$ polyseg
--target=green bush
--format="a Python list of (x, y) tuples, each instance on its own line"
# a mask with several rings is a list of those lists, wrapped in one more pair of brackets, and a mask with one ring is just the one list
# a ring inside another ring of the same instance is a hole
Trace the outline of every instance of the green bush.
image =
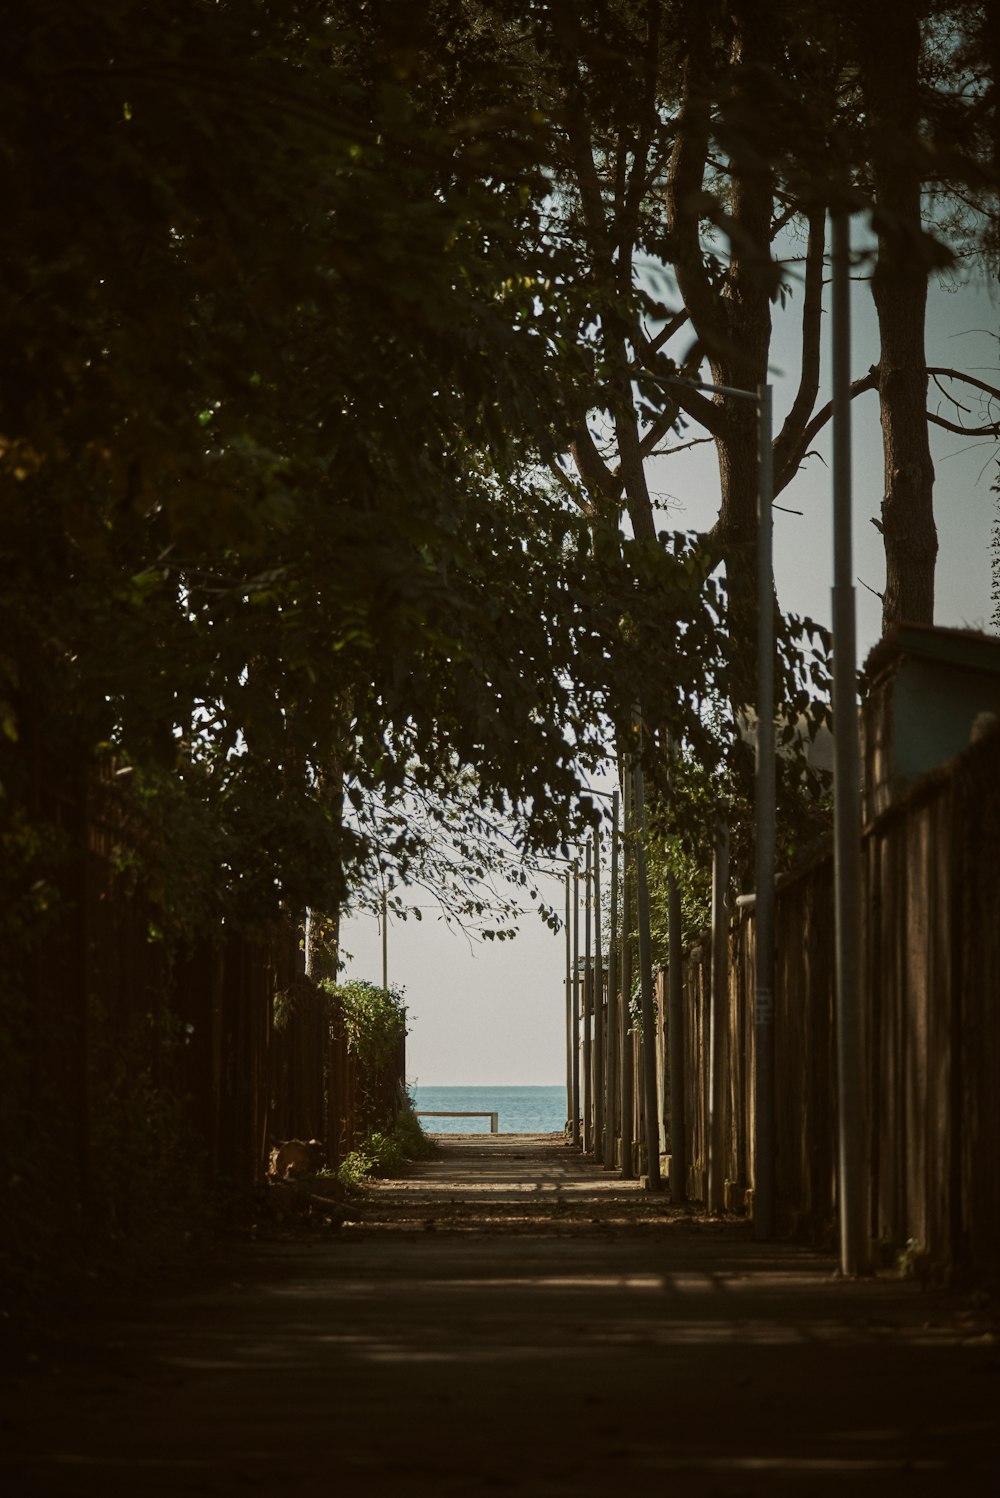
[(339, 1002), (341, 1016), (347, 1038), (349, 1051), (366, 1067), (376, 1068), (390, 1062), (406, 1033), (406, 1008), (401, 991), (383, 988), (367, 980), (359, 979), (343, 984), (336, 984), (329, 980), (321, 980), (320, 987)]
[(370, 1137), (375, 1131), (391, 1132), (395, 1125), (402, 1068), (401, 1050), (406, 1034), (406, 1008), (401, 990), (383, 988), (367, 980), (358, 979), (341, 985), (322, 979), (320, 985), (331, 1006), (331, 1023), (342, 1026), (349, 1053), (355, 1063), (355, 1087), (356, 1127)]
[(391, 1176), (397, 1173), (405, 1162), (427, 1157), (434, 1152), (434, 1146), (424, 1133), (411, 1106), (407, 1106), (401, 1110), (391, 1131), (375, 1130), (368, 1134), (361, 1144), (347, 1156), (338, 1169), (338, 1178), (345, 1187), (358, 1187), (367, 1179)]
[(428, 1158), (435, 1153), (436, 1147), (424, 1132), (412, 1106), (412, 1102), (408, 1100), (406, 1105), (400, 1112), (397, 1118), (394, 1135), (400, 1145), (404, 1159), (413, 1160)]

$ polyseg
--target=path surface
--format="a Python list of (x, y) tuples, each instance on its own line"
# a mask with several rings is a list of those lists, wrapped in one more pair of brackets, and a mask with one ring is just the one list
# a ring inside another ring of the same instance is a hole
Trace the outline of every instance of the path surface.
[(831, 1259), (795, 1247), (758, 1247), (745, 1224), (688, 1217), (586, 1162), (555, 1136), (448, 1137), (438, 1158), (369, 1193), (359, 1221), (311, 1241), (254, 1243), (235, 1252), (228, 1277), (212, 1286), (150, 1299), (66, 1331), (40, 1360), (16, 1370), (0, 1414), (12, 1493), (65, 1498), (206, 1494), (333, 1495), (590, 1495), (971, 1494), (999, 1492), (1000, 1354), (994, 1334), (958, 1301), (896, 1280), (844, 1282)]

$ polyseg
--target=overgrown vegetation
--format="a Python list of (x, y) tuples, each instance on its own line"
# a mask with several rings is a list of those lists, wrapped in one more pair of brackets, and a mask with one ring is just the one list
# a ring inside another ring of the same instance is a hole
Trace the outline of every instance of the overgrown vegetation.
[(383, 1066), (393, 1058), (406, 1033), (406, 1007), (402, 989), (382, 987), (368, 980), (357, 979), (341, 984), (323, 979), (320, 988), (336, 1001), (350, 1051), (365, 1067), (376, 1068)]
[(356, 1061), (356, 1112), (359, 1126), (369, 1137), (376, 1133), (391, 1132), (404, 1101), (400, 1096), (402, 1047), (406, 1032), (406, 1009), (402, 990), (382, 987), (368, 980), (357, 979), (342, 985), (324, 979), (319, 987), (330, 998), (332, 1023), (342, 1026), (347, 1039), (348, 1053)]
[(410, 1103), (400, 1109), (394, 1124), (389, 1131), (374, 1130), (347, 1156), (338, 1169), (338, 1178), (347, 1188), (361, 1186), (366, 1179), (396, 1175), (405, 1162), (428, 1158), (434, 1153), (435, 1147), (424, 1133)]

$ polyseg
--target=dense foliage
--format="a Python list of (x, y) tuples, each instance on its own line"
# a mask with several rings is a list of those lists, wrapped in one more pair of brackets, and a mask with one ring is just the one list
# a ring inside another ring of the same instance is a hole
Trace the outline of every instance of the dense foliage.
[(337, 1008), (347, 1039), (349, 1052), (365, 1067), (377, 1068), (386, 1064), (394, 1057), (406, 1033), (406, 1007), (401, 990), (385, 989), (367, 980), (358, 979), (341, 985), (326, 981), (320, 986), (337, 1002)]
[[(772, 301), (792, 291), (779, 235), (797, 226), (804, 238), (801, 382), (774, 445), (778, 486), (789, 483), (828, 412), (817, 404), (825, 212), (834, 198), (871, 211), (885, 273), (884, 338), (913, 322), (928, 267), (949, 253), (988, 253), (996, 190), (996, 28), (988, 6), (907, 4), (864, 43), (863, 11), (848, 0), (826, 10), (787, 0), (762, 19), (754, 6), (604, 3), (573, 7), (437, 0), (432, 5), (267, 0), (42, 0), (11, 15), (2, 110), (5, 199), (1, 301), (8, 336), (0, 456), (0, 782), (4, 786), (7, 937), (19, 947), (58, 902), (58, 864), (75, 837), (53, 802), (74, 796), (98, 762), (126, 805), (116, 855), (149, 900), (154, 934), (192, 934), (225, 920), (252, 924), (285, 904), (333, 911), (349, 888), (396, 886), (409, 875), (456, 891), (454, 910), (481, 918), (495, 871), (574, 832), (580, 774), (627, 734), (633, 705), (714, 774), (722, 751), (700, 704), (752, 699), (746, 588), (755, 545), (753, 410), (690, 388), (699, 375), (752, 387), (767, 371)], [(711, 537), (662, 537), (643, 465), (689, 421), (719, 450), (722, 509)], [(822, 661), (808, 663), (793, 627), (782, 655), (781, 692), (790, 716), (826, 689)], [(916, 389), (879, 376), (890, 453), (913, 427)], [(909, 512), (922, 518), (921, 598), (935, 547), (926, 473)], [(933, 222), (891, 195), (902, 174), (935, 192)], [(731, 640), (721, 635), (720, 557), (738, 596)], [(884, 534), (892, 547), (910, 500), (891, 489)]]
[[(428, 69), (397, 7), (241, 4), (51, 3), (12, 16), (3, 120), (6, 181), (3, 308), (8, 334), (0, 479), (4, 582), (0, 674), (10, 896), (43, 907), (53, 892), (39, 872), (39, 848), (53, 828), (45, 800), (104, 756), (130, 797), (122, 859), (139, 869), (165, 932), (189, 933), (224, 919), (254, 923), (276, 905), (335, 907), (353, 871), (405, 870), (428, 844), (406, 797), (444, 806), (474, 765), (473, 814), (514, 815), (522, 846), (550, 845), (570, 828), (579, 768), (605, 751), (604, 717), (623, 720), (640, 685), (657, 681), (658, 714), (681, 725), (720, 662), (717, 594), (695, 552), (593, 534), (585, 518), (536, 478), (561, 438), (565, 401), (591, 370), (587, 348), (573, 337), (590, 316), (571, 253), (540, 230), (545, 190), (535, 114), (505, 104), (470, 116), (462, 88), (441, 88), (427, 108)], [(393, 832), (370, 836), (376, 802), (397, 819)]]

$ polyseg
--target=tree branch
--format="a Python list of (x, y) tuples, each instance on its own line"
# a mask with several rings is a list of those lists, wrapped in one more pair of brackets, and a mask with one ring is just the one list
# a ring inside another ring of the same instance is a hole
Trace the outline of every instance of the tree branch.
[[(832, 417), (833, 405), (832, 399), (806, 424), (799, 440), (788, 455), (783, 470), (775, 475), (775, 494), (781, 493), (795, 475), (813, 439)], [(878, 365), (873, 365), (866, 375), (852, 382), (849, 388), (849, 398), (853, 399), (866, 391), (878, 388), (880, 371)]]
[(555, 459), (549, 459), (547, 465), (549, 471), (572, 500), (576, 506), (586, 514), (591, 514), (590, 506), (582, 503), (580, 489), (578, 485), (561, 467)]
[(698, 421), (715, 437), (723, 436), (727, 429), (727, 420), (724, 406), (708, 398), (700, 392), (682, 383), (670, 386), (678, 404), (689, 416)]
[(1000, 388), (991, 385), (954, 369), (939, 367), (928, 367), (925, 372), (930, 376), (940, 376), (955, 379), (1000, 400)]
[[(656, 90), (659, 70), (660, 54), (659, 38), (661, 7), (659, 0), (647, 0), (647, 39), (645, 49), (645, 69), (642, 108), (633, 157), (632, 169), (628, 177), (625, 201), (624, 230), (628, 237), (629, 271), (631, 276), (631, 251), (636, 239), (649, 153), (656, 116)], [(625, 234), (622, 235), (622, 249), (625, 249)], [(620, 268), (624, 261), (624, 255), (620, 253)]]
[[(799, 439), (786, 457), (782, 466), (775, 474), (775, 494), (780, 493), (794, 477), (813, 439), (832, 417), (833, 401), (826, 403), (806, 425)], [(937, 425), (958, 435), (1000, 437), (1000, 416), (995, 422), (979, 427), (964, 426), (928, 411), (927, 419)], [(926, 373), (932, 376), (939, 375), (956, 379), (1000, 400), (1000, 389), (954, 369), (928, 366)], [(878, 388), (881, 367), (874, 365), (866, 375), (851, 383), (848, 393), (851, 399), (869, 390)]]
[(686, 308), (682, 308), (670, 318), (666, 324), (654, 338), (646, 340), (649, 350), (654, 353), (658, 353), (662, 348), (690, 319), (690, 314)]
[(820, 375), (825, 243), (825, 210), (820, 208), (810, 211), (805, 273), (805, 285), (802, 318), (802, 348), (799, 385), (793, 402), (774, 444), (775, 469), (782, 473), (791, 454), (797, 450), (818, 395)]
[[(724, 412), (722, 407), (682, 381), (673, 362), (662, 356), (637, 324), (633, 329), (632, 338), (638, 362), (652, 374), (668, 382), (672, 398), (686, 413), (694, 418), (714, 436), (719, 436), (724, 428)], [(676, 417), (676, 413), (668, 410), (650, 429), (642, 441), (643, 450), (647, 452), (666, 434)]]
[(718, 300), (704, 265), (699, 225), (705, 198), (704, 174), (709, 150), (709, 92), (707, 80), (711, 70), (711, 48), (710, 25), (703, 4), (689, 6), (684, 31), (690, 40), (683, 72), (683, 90), (675, 139), (666, 183), (665, 202), (667, 227), (674, 242), (674, 263), (679, 288), (701, 338), (712, 342), (723, 332)]
[(966, 427), (950, 421), (931, 412), (927, 413), (928, 420), (951, 432), (965, 436), (989, 436), (1000, 437), (1000, 419), (990, 425), (978, 427)]
[[(939, 378), (953, 379), (983, 393), (992, 399), (1000, 401), (1000, 389), (972, 376), (951, 368), (939, 367), (928, 367), (926, 373), (934, 380), (942, 394), (948, 400), (959, 410), (967, 410), (958, 400), (941, 387)], [(1000, 416), (994, 421), (985, 425), (976, 427), (965, 426), (951, 421), (932, 412), (927, 412), (928, 419), (943, 428), (960, 435), (1000, 437)]]
[(618, 505), (622, 490), (622, 481), (618, 474), (612, 472), (598, 450), (586, 421), (582, 419), (575, 427), (570, 444), (570, 450), (584, 486), (590, 498), (595, 512), (599, 509), (602, 499)]
[(647, 448), (646, 444), (648, 437), (647, 433), (647, 439), (643, 439), (642, 448), (643, 455), (670, 456), (698, 445), (702, 445), (715, 440), (710, 436), (693, 438), (683, 443), (679, 443), (672, 447), (653, 450)]

